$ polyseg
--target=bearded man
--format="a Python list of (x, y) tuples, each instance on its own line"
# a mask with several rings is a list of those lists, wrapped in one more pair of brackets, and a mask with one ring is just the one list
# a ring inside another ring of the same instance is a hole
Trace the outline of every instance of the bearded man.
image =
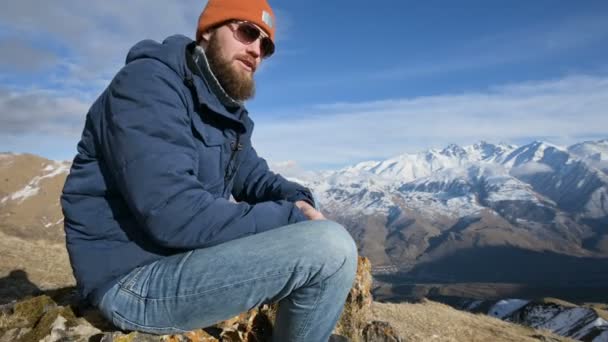
[(178, 333), (209, 326), (266, 303), (279, 302), (273, 341), (327, 341), (338, 319), (356, 272), (357, 248), (349, 233), (339, 224), (325, 219), (319, 211), (309, 189), (273, 173), (251, 145), (253, 123), (243, 103), (254, 95), (254, 75), (260, 64), (274, 53), (274, 14), (265, 0), (210, 0), (199, 18), (195, 41), (180, 35), (167, 38), (162, 44), (149, 40), (138, 43), (128, 53), (126, 63), (89, 110), (77, 153), (62, 193), (61, 202), (65, 218), (66, 243), (79, 292), (119, 328), (158, 334)]

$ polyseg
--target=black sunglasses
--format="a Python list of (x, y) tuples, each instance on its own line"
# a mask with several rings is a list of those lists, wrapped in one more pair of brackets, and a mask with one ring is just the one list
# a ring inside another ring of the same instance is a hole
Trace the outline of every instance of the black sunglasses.
[(260, 42), (261, 58), (268, 58), (274, 53), (275, 49), (274, 43), (272, 41), (268, 36), (263, 34), (261, 30), (254, 25), (248, 22), (244, 21), (233, 21), (229, 24), (236, 24), (236, 29), (231, 25), (229, 25), (234, 33), (234, 37), (242, 43), (247, 45), (251, 44), (260, 38)]

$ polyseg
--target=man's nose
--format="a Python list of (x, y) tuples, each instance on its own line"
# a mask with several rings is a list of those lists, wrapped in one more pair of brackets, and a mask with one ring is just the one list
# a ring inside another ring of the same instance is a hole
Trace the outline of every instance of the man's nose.
[(255, 41), (248, 45), (246, 51), (256, 59), (261, 56), (261, 41), (260, 39), (256, 39)]

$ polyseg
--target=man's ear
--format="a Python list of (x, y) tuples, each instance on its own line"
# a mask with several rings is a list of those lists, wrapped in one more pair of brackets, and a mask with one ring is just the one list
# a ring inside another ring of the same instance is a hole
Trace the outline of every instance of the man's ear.
[(196, 43), (200, 46), (204, 48), (202, 49), (206, 49), (207, 46), (209, 41), (212, 34), (212, 30), (208, 30), (200, 35), (200, 40)]
[(209, 42), (210, 38), (212, 34), (212, 30), (208, 30), (201, 35), (202, 40), (206, 43)]

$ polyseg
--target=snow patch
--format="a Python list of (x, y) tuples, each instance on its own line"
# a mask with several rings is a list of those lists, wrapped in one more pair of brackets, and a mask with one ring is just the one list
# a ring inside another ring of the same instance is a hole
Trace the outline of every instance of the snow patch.
[(467, 306), (465, 310), (467, 311), (471, 311), (475, 309), (481, 305), (484, 301), (482, 300), (474, 300)]
[(589, 200), (585, 206), (585, 217), (594, 218), (600, 218), (608, 215), (608, 187), (600, 187), (592, 193)]
[(46, 166), (42, 171), (46, 173), (41, 176), (37, 176), (32, 179), (25, 187), (2, 199), (0, 203), (4, 203), (8, 200), (14, 201), (19, 200), (19, 204), (31, 197), (36, 195), (40, 190), (39, 186), (40, 182), (44, 179), (51, 178), (63, 173), (68, 173), (70, 168), (70, 164), (65, 162), (54, 162)]
[(513, 201), (523, 201), (538, 202), (530, 185), (522, 182), (517, 179), (509, 177), (502, 177), (500, 178), (497, 177), (486, 180), (486, 188), (488, 193), (487, 198), (488, 202)]
[(34, 196), (38, 193), (39, 189), (38, 184), (40, 180), (39, 177), (35, 177), (31, 182), (31, 183), (27, 185), (22, 189), (13, 193), (13, 194), (4, 198), (3, 197), (3, 202), (7, 199), (11, 200), (15, 200), (20, 199), (19, 203), (21, 203), (27, 199), (28, 198)]
[(489, 310), (488, 315), (498, 318), (502, 319), (508, 316), (517, 310), (528, 304), (529, 302), (528, 300), (514, 299), (508, 299), (506, 300), (501, 300), (498, 302)]
[(587, 308), (581, 308), (577, 307), (575, 308), (567, 309), (559, 313), (551, 319), (539, 325), (535, 326), (537, 328), (544, 328), (552, 331), (563, 336), (567, 336), (572, 329), (575, 324), (580, 321), (583, 320), (591, 314), (592, 314), (592, 310)]
[[(608, 328), (608, 322), (605, 320), (599, 317), (597, 317), (597, 318), (582, 328), (575, 334), (570, 337), (572, 337), (576, 339), (580, 339), (592, 332), (594, 329), (603, 327)], [(596, 341), (595, 339), (592, 341)]]

